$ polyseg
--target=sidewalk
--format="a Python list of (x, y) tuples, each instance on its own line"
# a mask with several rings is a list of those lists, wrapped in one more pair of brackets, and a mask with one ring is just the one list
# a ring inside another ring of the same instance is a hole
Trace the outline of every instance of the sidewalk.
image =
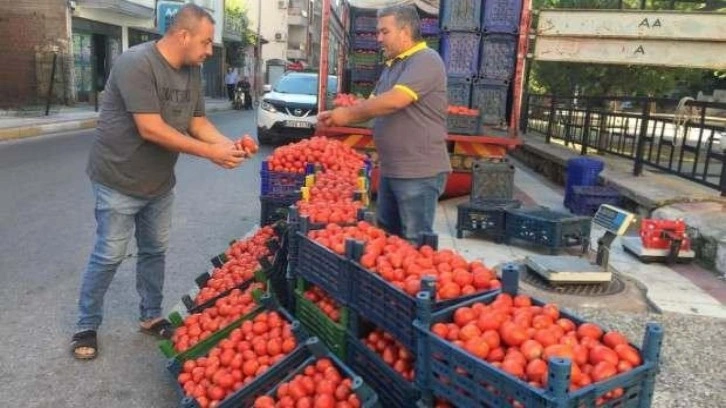
[[(620, 240), (616, 239), (611, 248), (610, 267), (613, 272), (636, 281), (644, 292), (650, 306), (658, 312), (665, 312), (721, 318), (726, 318), (726, 281), (718, 278), (711, 272), (694, 263), (677, 265), (670, 267), (664, 264), (643, 264), (638, 259), (623, 251)], [(522, 260), (528, 255), (545, 254), (534, 249), (498, 244), (470, 233), (462, 239), (456, 239), (457, 204), (468, 201), (468, 196), (440, 202), (437, 212), (435, 229), (439, 235), (439, 246), (456, 249), (469, 259), (481, 259), (488, 265), (494, 266), (505, 262)], [(519, 162), (514, 161), (516, 167), (515, 178), (515, 197), (523, 202), (523, 206), (540, 205), (546, 206), (553, 210), (569, 213), (562, 205), (564, 193), (562, 188), (533, 173)], [(593, 244), (604, 234), (603, 230), (593, 229), (591, 239)], [(611, 297), (617, 299), (617, 294)]]
[[(99, 113), (94, 111), (94, 107), (90, 105), (80, 105), (73, 107), (55, 107), (48, 116), (43, 116), (43, 111), (38, 116), (29, 117), (25, 116), (15, 116), (7, 112), (0, 116), (0, 141), (24, 138), (60, 132), (89, 129), (95, 128)], [(215, 98), (205, 98), (206, 113), (230, 110), (231, 106), (227, 99)]]

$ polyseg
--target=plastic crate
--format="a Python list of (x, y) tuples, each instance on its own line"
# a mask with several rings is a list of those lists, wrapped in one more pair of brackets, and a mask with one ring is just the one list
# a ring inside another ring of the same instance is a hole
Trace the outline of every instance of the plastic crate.
[(366, 98), (371, 94), (374, 88), (375, 84), (371, 82), (355, 82), (351, 84), (351, 93), (356, 95), (360, 95)]
[(508, 85), (498, 82), (477, 78), (472, 86), (471, 108), (479, 109), (481, 118), (482, 125), (498, 125), (505, 126), (508, 122), (507, 115)]
[(513, 78), (515, 71), (516, 54), (518, 43), (518, 39), (515, 35), (499, 34), (489, 34), (482, 37), (480, 48), (480, 53), (479, 76), (489, 79), (505, 81), (509, 81)]
[(572, 199), (570, 204), (570, 208), (573, 213), (578, 215), (593, 216), (602, 204), (608, 204), (616, 206), (620, 206), (621, 196), (618, 190), (611, 187), (603, 186), (574, 186)]
[[(568, 360), (556, 358), (549, 359), (548, 385), (546, 389), (539, 389), (497, 368), (491, 364), (474, 356), (431, 332), (430, 325), (441, 322), (450, 322), (456, 309), (476, 303), (491, 303), (499, 293), (495, 293), (474, 298), (437, 312), (422, 311), (421, 318), (414, 323), (420, 338), (417, 354), (416, 379), (420, 389), (431, 391), (425, 395), (425, 400), (431, 400), (433, 396), (443, 398), (460, 407), (488, 406), (493, 407), (511, 407), (515, 399), (522, 407), (567, 408), (594, 407), (598, 397), (616, 388), (624, 387), (624, 394), (619, 398), (611, 400), (600, 406), (612, 408), (617, 407), (630, 408), (650, 406), (659, 364), (659, 355), (663, 337), (663, 328), (655, 323), (649, 323), (646, 327), (642, 350), (643, 364), (630, 371), (572, 392), (568, 392), (570, 365)], [(503, 276), (503, 291), (514, 296), (518, 291), (518, 266), (505, 266)], [(578, 324), (584, 323), (582, 319), (563, 310), (560, 314)], [(533, 304), (540, 306), (545, 303), (533, 298)]]
[(359, 16), (355, 17), (353, 26), (356, 33), (375, 33), (377, 30), (377, 18), (374, 16)]
[(449, 76), (447, 79), (447, 94), (448, 104), (454, 106), (470, 106), (471, 101), (472, 79), (469, 77), (461, 77)]
[(505, 242), (508, 244), (514, 239), (522, 240), (549, 249), (550, 253), (555, 253), (559, 250), (571, 246), (579, 245), (586, 249), (589, 244), (591, 217), (576, 216), (552, 211), (544, 207), (533, 207), (535, 208), (507, 209)]
[(480, 159), (476, 161), (472, 167), (472, 177), (470, 193), (470, 202), (477, 202), (483, 200), (499, 199), (502, 200), (512, 200), (513, 198), (515, 168), (509, 161), (497, 161)]
[[(416, 317), (417, 299), (404, 292), (378, 275), (363, 267), (355, 257), (348, 264), (347, 276), (350, 280), (350, 307), (359, 315), (378, 327), (392, 335), (410, 350), (414, 350), (416, 346), (416, 338), (412, 323)], [(435, 302), (433, 306), (435, 310), (441, 309), (467, 298), (478, 296), (483, 292), (474, 294), (450, 300)], [(424, 277), (421, 282), (422, 291), (428, 291), (433, 295), (435, 288), (434, 280)], [(356, 255), (364, 253), (361, 243), (355, 243), (359, 248), (352, 251)]]
[(353, 49), (358, 50), (379, 50), (379, 45), (375, 35), (365, 34), (356, 34), (353, 38)]
[(305, 174), (297, 173), (278, 172), (270, 170), (267, 161), (263, 161), (261, 167), (260, 176), (261, 182), (260, 195), (265, 196), (288, 196), (297, 193), (304, 184)]
[(513, 34), (518, 33), (520, 25), (520, 21), (522, 5), (522, 0), (487, 0), (484, 2), (484, 11), (482, 15), (482, 22), (483, 32), (488, 33), (506, 33)]
[(425, 17), (420, 19), (420, 30), (422, 35), (435, 35), (439, 34), (439, 22), (437, 18)]
[(345, 268), (347, 261), (346, 257), (335, 253), (329, 249), (312, 240), (305, 234), (301, 232), (297, 232), (298, 248), (295, 265), (293, 272), (296, 276), (299, 276), (318, 286), (342, 305), (347, 305), (349, 297), (349, 277), (346, 275)]
[(294, 194), (278, 196), (260, 196), (260, 226), (262, 227), (273, 224), (278, 221), (287, 219), (287, 212), (289, 207), (294, 204), (301, 198), (299, 193)]
[(356, 68), (351, 71), (351, 75), (352, 81), (359, 82), (373, 82), (377, 81), (380, 73), (378, 69), (373, 68), (371, 69), (360, 68)]
[[(182, 352), (177, 352), (174, 348), (173, 342), (169, 339), (160, 340), (157, 345), (165, 357), (184, 361), (203, 352), (205, 353), (220, 341), (228, 336), (231, 331), (238, 327), (245, 321), (259, 314), (264, 308), (260, 305), (261, 301), (260, 299), (265, 293), (261, 291), (254, 291), (253, 295), (258, 305), (249, 312), (225, 327), (221, 328), (205, 339), (201, 340), (193, 346)], [(167, 316), (167, 320), (169, 320), (175, 328), (181, 327), (184, 322), (184, 317), (181, 313), (174, 311)], [(249, 284), (255, 282), (255, 279), (249, 281)]]
[(462, 115), (447, 114), (447, 129), (449, 134), (466, 135), (478, 135), (480, 132), (480, 116)]
[(354, 68), (360, 68), (364, 67), (369, 68), (375, 68), (379, 64), (380, 60), (379, 53), (374, 51), (356, 51), (351, 54), (351, 62)]
[[(182, 296), (181, 301), (186, 310), (185, 313), (190, 314), (199, 313), (215, 304), (217, 300), (227, 296), (234, 289), (244, 290), (254, 282), (264, 282), (266, 279), (266, 271), (262, 270), (265, 268), (260, 267), (260, 270), (255, 272), (255, 278), (246, 280), (233, 288), (222, 292), (218, 295), (201, 304), (197, 305), (192, 298), (191, 294), (189, 294)], [(199, 275), (195, 280), (197, 286), (201, 289), (212, 276), (212, 271)]]
[(305, 297), (304, 293), (311, 285), (299, 277), (296, 282), (295, 297), (295, 312), (296, 316), (311, 335), (319, 337), (335, 355), (342, 359), (346, 359), (346, 328), (348, 324), (348, 309), (344, 306), (340, 306), (340, 322), (335, 322), (328, 317), (320, 308)]
[[(347, 341), (347, 362), (353, 371), (359, 374), (363, 380), (375, 390), (383, 407), (389, 408), (404, 408), (412, 406), (412, 402), (420, 399), (420, 392), (414, 382), (409, 382), (384, 362), (380, 356), (365, 346), (360, 339), (368, 335), (370, 330), (356, 330), (352, 333), (348, 333), (346, 337)], [(408, 350), (414, 353), (415, 350)]]
[(503, 242), (505, 235), (506, 208), (519, 208), (522, 204), (517, 200), (483, 200), (476, 203), (463, 203), (457, 206), (457, 212), (456, 237), (459, 239), (463, 238), (463, 231), (472, 231), (479, 232), (488, 237), (493, 239), (497, 242)]
[[(305, 342), (304, 346), (310, 355), (307, 359), (293, 367), (286, 365), (287, 372), (287, 376), (281, 380), (269, 383), (271, 389), (264, 394), (271, 396), (276, 396), (277, 388), (282, 384), (291, 381), (294, 377), (303, 372), (305, 368), (319, 359), (324, 358), (328, 358), (338, 370), (343, 378), (350, 378), (352, 382), (351, 389), (358, 397), (361, 408), (388, 408), (380, 403), (378, 396), (364, 381), (358, 374), (344, 363), (341, 359), (327, 351), (324, 346), (317, 337), (312, 337)], [(238, 405), (241, 407), (250, 407), (253, 405)]]
[(441, 0), (440, 11), (441, 9), (441, 17), (440, 25), (443, 31), (479, 31), (481, 27), (481, 8), (484, 1), (480, 0)]
[(424, 36), (423, 39), (426, 43), (428, 48), (430, 48), (438, 52), (439, 51), (440, 43), (440, 38), (437, 34), (436, 36)]
[(573, 193), (573, 186), (593, 186), (598, 184), (599, 176), (600, 172), (604, 169), (604, 162), (598, 159), (587, 157), (576, 157), (568, 160), (566, 167), (566, 173), (565, 194), (564, 203), (565, 207), (569, 208)]
[(477, 74), (479, 62), (479, 47), (480, 35), (477, 33), (463, 32), (447, 32), (442, 34), (440, 49), (441, 49), (441, 55), (445, 65), (447, 75), (452, 76), (472, 77)]

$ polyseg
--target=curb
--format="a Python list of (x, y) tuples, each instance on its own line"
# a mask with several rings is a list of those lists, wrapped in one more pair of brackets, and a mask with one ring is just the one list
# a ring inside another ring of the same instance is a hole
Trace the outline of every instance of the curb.
[[(92, 129), (97, 126), (98, 118), (92, 118), (88, 119), (59, 121), (45, 124), (24, 126), (5, 128), (0, 128), (0, 141), (16, 140), (62, 132)], [(232, 110), (230, 107), (210, 107), (206, 109), (206, 113), (222, 112)]]

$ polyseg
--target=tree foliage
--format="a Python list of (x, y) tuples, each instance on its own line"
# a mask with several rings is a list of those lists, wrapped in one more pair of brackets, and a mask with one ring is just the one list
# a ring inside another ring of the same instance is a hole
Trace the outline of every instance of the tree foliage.
[[(659, 96), (670, 95), (675, 96), (696, 95), (700, 89), (706, 91), (722, 82), (719, 78), (723, 76), (725, 72), (717, 73), (709, 70), (628, 65), (616, 65), (539, 61), (535, 61), (532, 65), (529, 78), (529, 91), (536, 93), (548, 93), (562, 95), (588, 95)], [(604, 9), (639, 9), (644, 5), (647, 10), (662, 10), (666, 9), (686, 11), (726, 11), (726, 1), (722, 0), (699, 1), (694, 0), (609, 0), (534, 0), (532, 7), (536, 10), (549, 8)]]

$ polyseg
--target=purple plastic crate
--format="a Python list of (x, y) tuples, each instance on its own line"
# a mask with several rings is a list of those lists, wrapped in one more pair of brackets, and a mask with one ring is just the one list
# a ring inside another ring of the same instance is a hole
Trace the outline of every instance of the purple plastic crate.
[(472, 88), (471, 108), (479, 109), (481, 117), (481, 123), (484, 125), (504, 125), (508, 124), (507, 115), (508, 85), (501, 82), (481, 79), (476, 79)]
[(482, 22), (483, 32), (488, 33), (506, 33), (513, 34), (518, 33), (519, 29), (522, 5), (522, 0), (487, 0), (484, 2), (484, 11), (482, 14)]
[(354, 21), (354, 31), (358, 33), (372, 32), (375, 33), (377, 28), (377, 18), (374, 16), (357, 16)]
[(420, 29), (422, 35), (435, 35), (439, 34), (438, 19), (434, 18), (420, 18)]
[(479, 63), (479, 46), (480, 36), (478, 33), (458, 32), (449, 32), (443, 34), (441, 42), (441, 54), (445, 64), (447, 75), (452, 76), (472, 77), (477, 74)]
[(263, 167), (260, 172), (261, 186), (261, 195), (266, 196), (289, 196), (298, 192), (301, 187), (303, 186), (305, 178), (304, 174), (280, 172), (271, 171), (266, 169), (267, 167), (266, 162), (263, 162)]
[(517, 45), (518, 38), (514, 35), (502, 34), (490, 34), (482, 37), (479, 70), (479, 76), (489, 79), (495, 79), (509, 82), (514, 75)]
[(375, 35), (365, 34), (356, 34), (353, 40), (353, 48), (359, 50), (379, 50), (379, 45)]
[(377, 82), (379, 75), (379, 70), (374, 68), (373, 69), (355, 68), (351, 71), (352, 81), (357, 82)]
[(445, 31), (479, 31), (481, 27), (481, 8), (484, 1), (480, 0), (441, 0), (441, 28)]

